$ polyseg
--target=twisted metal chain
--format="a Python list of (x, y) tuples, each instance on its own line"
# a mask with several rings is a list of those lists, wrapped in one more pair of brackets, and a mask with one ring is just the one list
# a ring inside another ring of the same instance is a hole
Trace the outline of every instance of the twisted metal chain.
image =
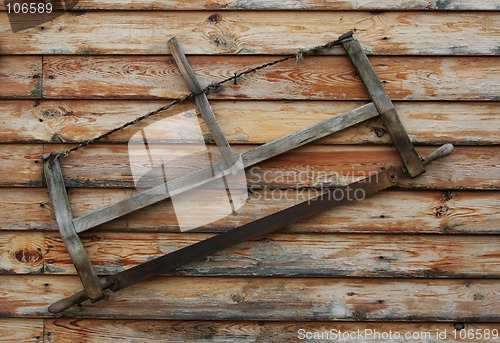
[[(308, 49), (299, 49), (296, 54), (284, 57), (243, 71), (221, 81), (212, 83), (203, 89), (200, 93), (216, 93), (221, 91), (224, 84), (231, 81), (235, 81), (239, 78), (246, 75), (254, 73), (258, 71), (284, 62), (295, 58), (298, 64), (302, 60), (304, 56), (314, 55), (338, 45), (352, 36), (352, 32), (348, 32), (337, 39), (328, 43)], [(91, 144), (96, 143), (106, 138), (116, 132), (123, 130), (128, 127), (159, 113), (167, 110), (174, 106), (185, 102), (194, 98), (197, 94), (190, 93), (172, 101), (169, 103), (143, 115), (110, 130), (100, 135), (88, 140), (84, 141), (78, 145), (66, 150), (55, 153), (55, 152), (43, 155), (43, 160), (48, 161), (65, 157), (71, 153), (79, 150)]]

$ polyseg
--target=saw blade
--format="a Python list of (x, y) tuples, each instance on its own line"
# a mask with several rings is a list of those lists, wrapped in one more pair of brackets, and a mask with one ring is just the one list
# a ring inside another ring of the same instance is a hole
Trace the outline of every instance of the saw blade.
[[(352, 201), (359, 201), (377, 192), (397, 185), (399, 178), (400, 171), (393, 167), (388, 167), (363, 179), (344, 186), (332, 187), (315, 197), (251, 222), (175, 251), (113, 275), (109, 276), (103, 285), (103, 289), (109, 289), (117, 291), (151, 278), (156, 275), (172, 272), (178, 267), (204, 259), (208, 256), (248, 240), (254, 239), (282, 228), (301, 220), (307, 219), (324, 211)], [(85, 291), (81, 291), (68, 298), (63, 299), (51, 305), (48, 310), (53, 313), (59, 313), (74, 305), (79, 304), (88, 299)]]
[(245, 241), (254, 239), (287, 226), (295, 222), (306, 219), (329, 209), (351, 201), (361, 200), (370, 195), (395, 185), (398, 180), (398, 173), (395, 168), (390, 167), (380, 172), (358, 181), (347, 185), (329, 189), (318, 196), (225, 232), (147, 262), (111, 276), (107, 280), (111, 282), (113, 291), (124, 288), (159, 274), (170, 272), (183, 265), (203, 259), (210, 255)]

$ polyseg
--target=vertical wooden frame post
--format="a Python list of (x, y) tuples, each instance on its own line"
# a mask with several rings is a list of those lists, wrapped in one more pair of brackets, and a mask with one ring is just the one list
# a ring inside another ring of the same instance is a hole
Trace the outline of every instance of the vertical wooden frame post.
[(80, 278), (86, 292), (91, 301), (97, 301), (104, 298), (105, 294), (103, 290), (99, 279), (85, 249), (75, 229), (73, 222), (73, 218), (66, 190), (59, 160), (49, 155), (44, 156), (44, 173), (53, 207), (54, 212), (61, 236)]
[(238, 160), (234, 154), (216, 119), (207, 97), (196, 78), (193, 70), (188, 61), (182, 48), (176, 38), (177, 37), (172, 37), (167, 43), (169, 50), (177, 65), (185, 82), (190, 90), (195, 96), (195, 101), (208, 128), (214, 140), (222, 155), (226, 169), (227, 169), (234, 165)]
[(343, 46), (356, 69), (380, 115), (386, 128), (391, 136), (392, 141), (399, 153), (403, 162), (407, 169), (411, 177), (415, 177), (425, 172), (425, 168), (396, 112), (394, 106), (367, 57), (360, 43), (351, 34), (342, 41)]

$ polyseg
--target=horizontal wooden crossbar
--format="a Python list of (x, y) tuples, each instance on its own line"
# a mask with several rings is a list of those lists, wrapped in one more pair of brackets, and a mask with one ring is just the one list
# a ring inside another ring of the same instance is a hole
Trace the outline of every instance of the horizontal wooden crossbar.
[[(242, 154), (243, 167), (246, 168), (270, 158), (347, 128), (379, 115), (374, 103), (367, 104), (304, 129), (265, 144)], [(79, 233), (127, 214), (158, 202), (212, 180), (213, 167), (209, 166), (194, 173), (183, 176), (169, 182), (168, 185), (169, 193), (165, 193), (165, 184), (162, 184), (121, 201), (74, 219), (73, 222), (77, 232)], [(220, 163), (214, 167), (224, 171), (224, 166)], [(222, 177), (225, 173), (220, 173), (216, 177)]]

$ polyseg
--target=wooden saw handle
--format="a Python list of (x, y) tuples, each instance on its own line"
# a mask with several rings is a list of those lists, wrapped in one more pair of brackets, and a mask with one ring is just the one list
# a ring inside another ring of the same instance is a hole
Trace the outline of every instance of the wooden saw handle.
[(454, 147), (452, 144), (448, 143), (443, 145), (428, 155), (422, 158), (422, 161), (423, 165), (427, 165), (431, 163), (433, 161), (439, 159), (448, 155), (452, 153), (454, 149)]

